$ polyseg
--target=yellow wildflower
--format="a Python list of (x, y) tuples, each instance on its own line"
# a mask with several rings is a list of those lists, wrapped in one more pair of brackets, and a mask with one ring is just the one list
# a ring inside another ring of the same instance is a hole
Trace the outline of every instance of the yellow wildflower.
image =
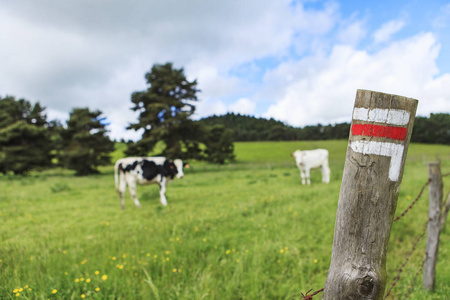
[(98, 270), (94, 272), (96, 274), (94, 275), (99, 275), (100, 272)]
[(108, 276), (107, 275), (103, 275), (102, 278), (102, 280), (107, 280)]
[(81, 298), (85, 299), (84, 298), (86, 297), (85, 294), (81, 294)]
[(98, 288), (97, 286), (95, 289), (96, 292), (99, 292), (100, 290), (99, 286)]
[(86, 280), (87, 283), (91, 282), (91, 279), (89, 278), (87, 279)]
[(57, 289), (53, 289), (52, 292), (52, 294), (56, 294), (57, 293)]

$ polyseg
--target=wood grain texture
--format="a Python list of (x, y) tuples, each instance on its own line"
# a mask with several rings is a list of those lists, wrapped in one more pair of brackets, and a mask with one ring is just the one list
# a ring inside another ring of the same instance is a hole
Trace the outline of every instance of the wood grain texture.
[(427, 233), (426, 254), (423, 272), (423, 289), (434, 290), (435, 284), (435, 279), (436, 265), (438, 257), (439, 243), (441, 228), (443, 201), (443, 185), (440, 165), (438, 162), (428, 163), (428, 172), (430, 181), (429, 190), (429, 212), (428, 217), (429, 217)]
[[(337, 211), (331, 262), (322, 299), (332, 300), (341, 299), (383, 299), (386, 282), (386, 260), (390, 233), (395, 211), (408, 147), (414, 122), (418, 101), (410, 98), (358, 89), (356, 96), (354, 114), (352, 125), (359, 124), (367, 124), (381, 126), (398, 126), (406, 128), (407, 134), (404, 141), (378, 136), (354, 135), (350, 133)], [(398, 115), (400, 111), (409, 114), (406, 124), (402, 125), (389, 116), (390, 109)], [(391, 162), (395, 156), (399, 161), (397, 178), (390, 173), (393, 167)], [(360, 112), (367, 111), (367, 118)]]

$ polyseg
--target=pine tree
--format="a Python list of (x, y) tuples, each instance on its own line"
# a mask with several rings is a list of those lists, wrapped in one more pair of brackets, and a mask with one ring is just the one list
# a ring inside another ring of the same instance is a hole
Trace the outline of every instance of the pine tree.
[(134, 144), (127, 150), (127, 154), (132, 155), (145, 155), (154, 148), (159, 141), (165, 142), (165, 148), (163, 154), (175, 157), (183, 157), (182, 147), (190, 142), (189, 136), (185, 136), (181, 133), (188, 131), (188, 128), (193, 125), (189, 118), (195, 112), (195, 106), (191, 103), (197, 101), (197, 84), (196, 80), (190, 82), (186, 79), (183, 69), (175, 69), (170, 62), (163, 65), (154, 64), (150, 72), (146, 73), (145, 77), (149, 86), (147, 90), (133, 93), (131, 99), (134, 105), (132, 110), (140, 112), (138, 123), (130, 125), (128, 129), (135, 129), (133, 130), (145, 129), (142, 138), (138, 143)]
[[(209, 157), (213, 162), (212, 153), (204, 153), (201, 144), (213, 146), (214, 142), (207, 140), (209, 129), (202, 124), (190, 119), (196, 109), (194, 104), (197, 100), (197, 80), (187, 81), (183, 68), (175, 69), (170, 62), (163, 65), (155, 64), (145, 77), (149, 86), (145, 91), (134, 92), (130, 98), (134, 105), (133, 110), (140, 112), (138, 122), (130, 125), (127, 129), (144, 130), (141, 140), (136, 143), (130, 143), (125, 153), (129, 155), (148, 155), (160, 141), (164, 144), (161, 154), (171, 158), (183, 158), (205, 159)], [(227, 140), (232, 150), (232, 140)], [(219, 135), (225, 132), (214, 130)], [(228, 159), (233, 158), (229, 154)]]
[(14, 97), (8, 96), (4, 98), (0, 97), (0, 172), (4, 173), (11, 172), (15, 174), (25, 174), (31, 170), (47, 168), (53, 165), (51, 161), (52, 157), (51, 153), (53, 145), (51, 141), (51, 133), (48, 129), (48, 124), (44, 113), (44, 109), (38, 102), (33, 106), (30, 102), (24, 99), (16, 100)]
[(234, 154), (233, 135), (233, 131), (228, 129), (221, 125), (215, 125), (210, 127), (204, 141), (206, 148), (205, 152), (207, 161), (215, 163), (224, 164), (228, 160), (232, 160), (235, 158)]
[(99, 172), (97, 167), (103, 165), (107, 165), (111, 163), (109, 154), (114, 150), (114, 144), (106, 134), (107, 132), (104, 122), (105, 118), (101, 118), (102, 113), (99, 111), (91, 111), (87, 108), (74, 108), (70, 114), (70, 118), (67, 123), (67, 128), (61, 134), (62, 145), (59, 159), (61, 164), (65, 167), (76, 171), (76, 175), (87, 175)]

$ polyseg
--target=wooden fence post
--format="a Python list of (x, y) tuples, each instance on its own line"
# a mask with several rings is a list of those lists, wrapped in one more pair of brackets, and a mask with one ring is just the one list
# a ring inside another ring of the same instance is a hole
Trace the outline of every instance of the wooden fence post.
[(357, 90), (350, 133), (337, 211), (331, 262), (322, 299), (330, 300), (343, 299), (383, 299), (386, 283), (386, 260), (388, 244), (399, 192), (407, 150), (412, 132), (418, 101), (410, 98), (363, 90)]
[(428, 172), (430, 181), (429, 190), (429, 214), (427, 238), (425, 260), (423, 272), (423, 288), (429, 290), (434, 290), (436, 265), (438, 257), (439, 239), (441, 228), (441, 221), (445, 223), (445, 219), (441, 220), (443, 204), (443, 186), (440, 163), (436, 162), (428, 163)]

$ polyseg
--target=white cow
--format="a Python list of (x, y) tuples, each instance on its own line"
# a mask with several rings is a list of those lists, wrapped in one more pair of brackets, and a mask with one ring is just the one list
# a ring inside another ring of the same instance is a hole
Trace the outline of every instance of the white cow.
[(127, 184), (131, 195), (136, 206), (141, 207), (140, 203), (136, 195), (136, 184), (145, 185), (145, 184), (156, 183), (159, 185), (160, 193), (160, 203), (165, 206), (168, 204), (165, 196), (166, 186), (174, 177), (180, 178), (184, 178), (183, 167), (184, 165), (181, 159), (169, 160), (164, 157), (126, 157), (118, 160), (115, 164), (115, 168), (114, 172), (115, 178), (115, 185), (120, 197), (121, 208), (124, 209), (124, 196)]
[(300, 171), (300, 174), (302, 181), (303, 186), (306, 182), (310, 186), (310, 169), (315, 168), (321, 167), (322, 175), (322, 182), (329, 183), (330, 177), (330, 171), (328, 161), (328, 150), (322, 149), (318, 149), (314, 150), (306, 150), (304, 151), (296, 150), (291, 156), (295, 158), (296, 164)]

